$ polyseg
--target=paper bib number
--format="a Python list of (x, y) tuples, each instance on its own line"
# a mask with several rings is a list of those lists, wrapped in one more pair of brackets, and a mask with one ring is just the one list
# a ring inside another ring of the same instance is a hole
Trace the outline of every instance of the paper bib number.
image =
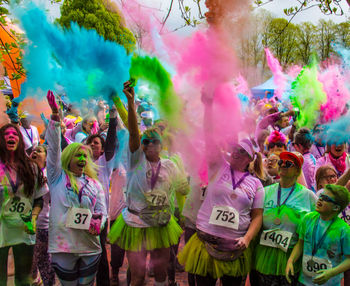
[(207, 186), (204, 186), (200, 188), (200, 192), (201, 192), (200, 196), (200, 200), (203, 201), (204, 201), (206, 194)]
[[(312, 277), (316, 276), (316, 272), (320, 270), (324, 270), (331, 269), (332, 267), (332, 262), (327, 259), (320, 258), (318, 257), (314, 257), (306, 255), (304, 255), (302, 265), (303, 263), (303, 270), (304, 274), (310, 277)], [(307, 263), (312, 260), (313, 262), (311, 263)]]
[(76, 229), (88, 230), (89, 228), (92, 215), (89, 209), (72, 207), (74, 208), (70, 208), (67, 214), (66, 223), (66, 227)]
[(25, 215), (29, 214), (32, 208), (32, 206), (29, 200), (25, 198), (15, 197), (16, 198), (11, 198), (7, 203), (4, 208), (4, 216), (8, 216)]
[(350, 207), (348, 207), (343, 211), (345, 212), (341, 212), (340, 215), (341, 219), (345, 221), (346, 223), (350, 225)]
[(154, 190), (148, 193), (145, 193), (145, 196), (148, 204), (152, 206), (159, 206), (168, 205), (168, 200), (166, 192), (165, 192), (161, 190)]
[(212, 211), (209, 221), (210, 224), (221, 226), (234, 229), (237, 230), (239, 226), (239, 215), (238, 211), (234, 208), (227, 206), (215, 206)]
[(287, 252), (291, 239), (293, 234), (291, 232), (279, 230), (266, 230), (262, 232), (260, 239), (260, 244), (263, 245), (276, 248), (280, 248), (281, 249), (285, 252)]

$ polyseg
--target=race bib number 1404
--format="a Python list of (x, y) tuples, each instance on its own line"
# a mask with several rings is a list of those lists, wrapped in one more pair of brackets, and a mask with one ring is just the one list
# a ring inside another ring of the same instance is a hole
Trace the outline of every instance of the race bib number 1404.
[(260, 244), (263, 245), (276, 248), (280, 248), (281, 249), (285, 252), (287, 252), (292, 236), (292, 233), (287, 231), (277, 230), (266, 230), (262, 232), (260, 239)]

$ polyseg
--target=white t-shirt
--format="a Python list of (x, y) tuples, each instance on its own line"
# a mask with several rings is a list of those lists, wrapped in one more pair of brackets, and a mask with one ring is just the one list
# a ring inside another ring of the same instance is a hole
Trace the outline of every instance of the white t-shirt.
[(40, 141), (38, 130), (35, 126), (31, 125), (30, 128), (31, 129), (26, 129), (21, 126), (20, 125), (20, 130), (22, 135), (25, 146), (25, 150), (27, 150), (32, 147), (34, 148), (39, 145)]
[(32, 196), (28, 197), (24, 194), (24, 185), (20, 184), (15, 194), (13, 191), (10, 182), (6, 176), (4, 163), (0, 162), (0, 238), (0, 248), (3, 247), (24, 243), (28, 245), (31, 245), (35, 244), (35, 235), (31, 235), (25, 232), (25, 226), (22, 216), (29, 217), (33, 206), (34, 200), (43, 196), (48, 190), (44, 188), (39, 189), (35, 189)]
[[(128, 208), (134, 211), (138, 212), (147, 207), (148, 205), (145, 195), (146, 194), (151, 192), (150, 182), (152, 174), (152, 166), (147, 160), (141, 147), (132, 154), (128, 148), (128, 169), (127, 178), (126, 207), (122, 212), (125, 222), (132, 227), (149, 227), (149, 225), (140, 219), (139, 216), (129, 212)], [(178, 170), (173, 162), (167, 159), (160, 159), (160, 169), (158, 179), (153, 190), (158, 190), (164, 192), (166, 195), (171, 208), (174, 209), (172, 205), (174, 201), (176, 179), (179, 175)]]
[[(206, 196), (197, 216), (197, 228), (209, 234), (228, 239), (236, 239), (245, 235), (249, 227), (251, 220), (251, 209), (261, 208), (262, 210), (265, 196), (263, 187), (260, 181), (251, 175), (246, 176), (239, 186), (233, 189), (230, 167), (229, 163), (223, 160), (223, 165), (219, 170), (214, 178), (209, 182), (206, 193)], [(230, 228), (228, 223), (222, 226), (217, 224), (213, 221), (213, 217), (224, 222), (225, 220), (224, 212), (220, 213), (221, 210), (217, 207), (222, 207), (227, 208), (229, 213), (227, 221), (237, 221), (237, 227)], [(234, 177), (236, 184), (244, 175), (244, 173), (236, 171), (234, 173)], [(232, 211), (235, 215), (235, 217), (230, 217)]]

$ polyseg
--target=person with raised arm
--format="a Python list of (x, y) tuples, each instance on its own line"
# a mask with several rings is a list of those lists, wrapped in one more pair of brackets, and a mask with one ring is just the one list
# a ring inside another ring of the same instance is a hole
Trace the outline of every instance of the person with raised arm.
[(185, 271), (195, 275), (196, 285), (215, 285), (218, 278), (225, 285), (240, 285), (246, 275), (250, 272), (252, 263), (250, 242), (258, 233), (262, 224), (264, 190), (260, 180), (249, 173), (249, 165), (253, 163), (255, 170), (262, 169), (261, 155), (256, 153), (250, 140), (245, 138), (238, 143), (233, 144), (229, 158), (225, 159), (213, 137), (212, 100), (207, 93), (203, 91), (202, 100), (205, 106), (204, 127), (206, 146), (206, 155), (209, 165), (208, 173), (209, 181), (203, 202), (199, 209), (196, 222), (197, 231), (192, 236), (178, 256), (179, 262), (185, 267)]
[(101, 247), (98, 234), (102, 231), (100, 227), (104, 225), (107, 215), (107, 211), (104, 191), (97, 175), (97, 166), (93, 163), (90, 148), (80, 143), (73, 143), (67, 146), (61, 154), (60, 139), (60, 120), (57, 103), (52, 92), (48, 90), (47, 99), (52, 111), (51, 119), (47, 128), (46, 139), (48, 143), (47, 160), (47, 177), (51, 199), (51, 205), (49, 217), (49, 252), (52, 256), (52, 265), (62, 285), (93, 285), (101, 254)]
[(158, 129), (154, 128), (146, 130), (140, 139), (134, 99), (135, 94), (131, 82), (125, 82), (123, 91), (128, 101), (128, 126), (129, 130), (128, 169), (126, 197), (126, 206), (113, 225), (108, 236), (111, 242), (125, 250), (131, 273), (131, 286), (143, 285), (145, 276), (147, 251), (149, 251), (154, 268), (155, 281), (154, 285), (159, 286), (167, 285), (167, 270), (170, 254), (170, 247), (178, 243), (182, 230), (175, 220), (172, 214), (175, 191), (177, 191), (177, 184), (178, 170), (171, 160), (159, 158), (162, 147), (162, 139)]

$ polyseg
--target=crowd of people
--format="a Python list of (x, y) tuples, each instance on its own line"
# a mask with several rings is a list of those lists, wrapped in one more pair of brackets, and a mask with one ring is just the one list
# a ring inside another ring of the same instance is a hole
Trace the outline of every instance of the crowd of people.
[[(285, 109), (274, 97), (250, 101), (249, 122), (253, 122), (253, 133), (223, 146), (213, 137), (212, 98), (203, 93), (204, 116), (203, 129), (208, 181), (190, 175), (182, 153), (174, 150), (172, 142), (175, 136), (165, 120), (152, 120), (151, 103), (143, 104), (136, 100), (133, 84), (126, 81), (123, 91), (127, 99), (126, 105), (116, 96), (109, 106), (102, 100), (83, 104), (80, 110), (49, 90), (46, 98), (51, 109), (50, 119), (41, 116), (46, 128), (41, 135), (32, 123), (32, 115), (24, 112), (18, 117), (16, 100), (7, 108), (11, 122), (0, 128), (0, 285), (7, 285), (8, 249), (12, 248), (15, 267), (15, 285), (55, 285), (57, 278), (62, 285), (119, 285), (119, 271), (126, 255), (128, 266), (128, 285), (144, 285), (147, 269), (154, 272), (154, 286), (176, 285), (175, 272), (179, 263), (188, 274), (188, 285), (193, 286), (216, 285), (218, 278), (223, 285), (243, 285), (248, 278), (250, 285), (350, 285), (350, 162), (348, 142), (332, 143), (320, 141), (317, 124), (312, 130), (298, 127), (297, 112)], [(109, 262), (106, 249), (108, 242), (111, 246), (111, 258)], [(179, 250), (179, 243), (184, 232), (185, 246)]]

